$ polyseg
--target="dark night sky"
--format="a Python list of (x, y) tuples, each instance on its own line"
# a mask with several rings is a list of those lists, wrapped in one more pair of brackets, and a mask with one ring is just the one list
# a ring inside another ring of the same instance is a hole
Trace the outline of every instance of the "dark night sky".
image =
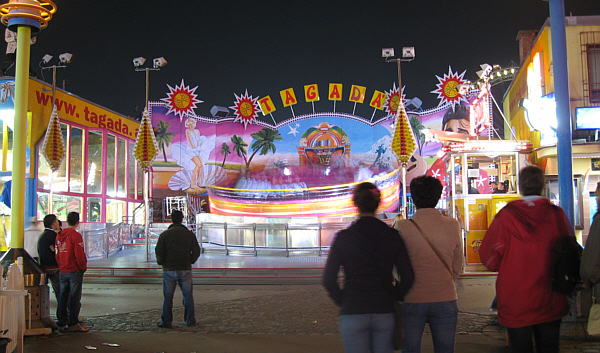
[[(40, 33), (31, 53), (32, 66), (36, 68), (43, 54), (74, 53), (72, 64), (56, 73), (58, 87), (65, 80), (67, 91), (123, 114), (130, 114), (136, 105), (144, 106), (145, 73), (133, 71), (132, 58), (143, 55), (151, 62), (152, 58), (164, 56), (169, 62), (161, 71), (150, 73), (150, 101), (166, 97), (168, 83), (173, 87), (184, 79), (187, 86), (197, 87), (198, 98), (205, 101), (195, 109), (196, 114), (208, 116), (212, 105), (232, 106), (235, 94), (243, 94), (246, 88), (253, 97), (269, 95), (278, 103), (275, 118), (279, 121), (289, 117), (288, 110), (280, 105), (279, 91), (293, 86), (301, 101), (294, 109), (297, 114), (308, 112), (310, 105), (302, 102), (302, 89), (305, 84), (318, 83), (321, 91), (321, 101), (317, 103), (317, 111), (331, 111), (332, 104), (325, 97), (328, 82), (343, 83), (345, 102), (351, 84), (366, 86), (368, 98), (374, 90), (389, 91), (397, 78), (396, 64), (383, 62), (380, 49), (393, 46), (398, 54), (403, 46), (415, 46), (416, 60), (402, 64), (402, 79), (408, 99), (417, 96), (424, 101), (423, 108), (432, 108), (438, 104), (437, 95), (430, 93), (438, 82), (435, 75), (443, 76), (451, 65), (454, 72), (468, 70), (464, 78), (474, 80), (480, 63), (498, 64), (507, 67), (520, 61), (516, 37), (519, 30), (539, 29), (549, 15), (548, 2), (537, 0), (479, 0), (445, 1), (422, 0), (408, 1), (281, 1), (206, 1), (108, 0), (101, 2), (55, 0), (58, 10), (46, 29)], [(574, 16), (600, 15), (600, 0), (565, 0), (565, 12)], [(356, 112), (370, 116), (372, 110), (366, 102)], [(352, 107), (346, 104), (337, 109), (351, 113)], [(51, 81), (51, 71), (45, 71), (46, 80)]]

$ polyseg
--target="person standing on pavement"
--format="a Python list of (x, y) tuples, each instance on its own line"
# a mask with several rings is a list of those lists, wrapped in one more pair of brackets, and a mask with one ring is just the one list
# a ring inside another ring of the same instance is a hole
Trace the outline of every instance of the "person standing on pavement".
[[(594, 303), (600, 303), (600, 212), (595, 213), (582, 256), (580, 268), (580, 273), (582, 281), (593, 290)], [(600, 206), (600, 181), (595, 192), (597, 205)]]
[[(392, 294), (392, 269), (396, 267), (400, 281), (396, 284), (398, 295), (403, 296), (413, 284), (414, 274), (404, 243), (396, 231), (374, 216), (380, 202), (380, 193), (376, 186), (365, 181), (355, 187), (353, 201), (359, 212), (359, 218), (348, 228), (338, 233), (331, 247), (324, 271), (322, 282), (329, 295), (340, 309), (340, 330), (345, 351), (360, 353), (368, 352), (381, 353), (394, 351), (393, 338), (395, 321), (394, 306), (394, 298)], [(338, 273), (341, 266), (344, 270), (344, 285), (342, 290), (338, 283)]]
[(36, 217), (31, 217), (30, 222), (30, 226), (24, 230), (24, 237), (23, 235), (24, 243), (24, 249), (33, 259), (39, 263), (39, 258), (37, 246), (37, 242), (40, 235), (40, 230), (38, 227), (38, 223)]
[(454, 352), (458, 312), (457, 295), (455, 282), (463, 269), (463, 245), (460, 225), (456, 219), (445, 216), (435, 208), (442, 194), (443, 186), (437, 178), (424, 175), (412, 180), (410, 184), (411, 194), (416, 210), (411, 220), (401, 220), (395, 225), (407, 247), (409, 257), (415, 272), (415, 282), (406, 295), (402, 304), (404, 335), (404, 352), (409, 353), (421, 352), (422, 339), (425, 323), (429, 324), (435, 353), (445, 353)]
[(57, 217), (53, 214), (49, 214), (44, 217), (43, 222), (45, 228), (39, 237), (37, 245), (39, 256), (40, 264), (47, 274), (48, 279), (49, 279), (58, 304), (60, 290), (59, 267), (56, 258), (55, 246), (57, 234), (60, 230), (59, 221)]
[(57, 311), (58, 326), (62, 331), (66, 329), (71, 332), (86, 332), (90, 330), (79, 323), (79, 314), (81, 306), (81, 301), (83, 278), (84, 273), (87, 269), (87, 262), (82, 235), (77, 230), (80, 220), (78, 212), (70, 212), (67, 216), (67, 228), (59, 232), (56, 239), (56, 259), (59, 266), (60, 290), (60, 294)]
[(559, 352), (559, 342), (561, 318), (569, 313), (567, 296), (551, 291), (553, 250), (560, 238), (566, 234), (574, 238), (574, 230), (564, 211), (559, 207), (552, 204), (548, 199), (541, 196), (545, 186), (544, 172), (536, 166), (527, 166), (520, 171), (519, 182), (523, 198), (509, 203), (497, 213), (482, 242), (479, 252), (482, 263), (490, 270), (498, 272), (496, 283), (498, 322), (507, 329), (511, 352), (534, 352), (534, 340), (537, 353), (552, 353)]
[(183, 303), (185, 310), (184, 315), (186, 326), (192, 326), (196, 324), (192, 283), (192, 276), (191, 265), (196, 262), (200, 254), (200, 248), (194, 233), (182, 224), (184, 217), (183, 213), (178, 210), (174, 210), (171, 215), (172, 223), (167, 230), (161, 233), (157, 242), (155, 249), (157, 263), (163, 267), (163, 293), (164, 299), (161, 320), (158, 324), (159, 327), (170, 328), (172, 325), (173, 316), (172, 311), (174, 291), (178, 283), (183, 295)]

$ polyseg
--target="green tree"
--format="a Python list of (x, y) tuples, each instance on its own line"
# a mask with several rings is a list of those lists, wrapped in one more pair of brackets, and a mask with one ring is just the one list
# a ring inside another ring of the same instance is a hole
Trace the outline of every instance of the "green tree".
[(412, 130), (417, 142), (417, 144), (419, 151), (419, 155), (421, 155), (423, 146), (424, 146), (425, 142), (425, 134), (421, 131), (426, 127), (422, 125), (417, 116), (411, 116), (410, 119), (410, 123)]
[(170, 123), (165, 124), (164, 121), (160, 120), (158, 125), (155, 129), (155, 135), (157, 142), (161, 147), (163, 153), (164, 161), (167, 162), (166, 149), (172, 141), (172, 138), (176, 135), (168, 130)]
[(248, 165), (247, 159), (246, 157), (247, 153), (246, 148), (249, 144), (245, 143), (241, 137), (234, 134), (231, 138), (232, 143), (234, 144), (233, 146), (233, 150), (239, 157), (243, 158), (245, 164)]
[(282, 137), (277, 130), (267, 129), (269, 128), (265, 128), (255, 133), (251, 134), (252, 138), (255, 140), (251, 147), (254, 152), (251, 154), (250, 158), (246, 161), (246, 166), (249, 167), (250, 163), (256, 154), (260, 151), (260, 155), (265, 155), (269, 153), (269, 151), (276, 152), (276, 145), (272, 142), (282, 140)]
[(220, 152), (224, 157), (222, 164), (222, 168), (224, 166), (225, 162), (225, 161), (227, 157), (231, 152), (230, 148), (229, 147), (226, 142), (223, 142), (222, 147)]

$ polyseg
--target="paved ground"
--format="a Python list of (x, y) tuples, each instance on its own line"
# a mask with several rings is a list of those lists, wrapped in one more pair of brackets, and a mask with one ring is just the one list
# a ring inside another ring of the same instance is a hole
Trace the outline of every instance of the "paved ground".
[[(160, 285), (84, 285), (82, 315), (86, 317), (85, 325), (91, 328), (90, 333), (54, 333), (49, 336), (25, 337), (25, 352), (88, 352), (86, 346), (95, 347), (97, 352), (320, 352), (343, 352), (341, 341), (338, 331), (337, 309), (319, 285), (257, 286), (194, 286), (198, 326), (184, 327), (180, 293), (176, 296), (174, 306), (175, 327), (171, 329), (162, 329), (155, 326), (160, 317), (162, 290)], [(457, 352), (507, 352), (503, 329), (494, 324), (494, 315), (490, 314), (488, 307), (494, 292), (494, 277), (462, 278), (458, 282), (460, 315), (457, 333)], [(582, 322), (563, 324), (561, 352), (600, 352), (600, 340), (586, 340)], [(426, 333), (423, 352), (432, 352), (430, 336)], [(102, 344), (116, 344), (120, 346), (111, 346)]]

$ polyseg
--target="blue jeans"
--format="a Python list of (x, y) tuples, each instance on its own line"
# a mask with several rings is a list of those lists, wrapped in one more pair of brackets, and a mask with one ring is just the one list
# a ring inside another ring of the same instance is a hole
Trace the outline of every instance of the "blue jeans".
[(346, 353), (363, 353), (367, 352), (376, 353), (391, 353), (394, 351), (393, 344), (393, 336), (395, 320), (395, 313), (384, 313), (382, 314), (374, 314), (340, 315), (340, 329), (344, 348)]
[(78, 272), (64, 273), (60, 273), (59, 276), (60, 284), (59, 297), (57, 311), (58, 326), (73, 325), (77, 324), (81, 306), (82, 287), (83, 277), (83, 271), (76, 271)]
[(194, 307), (194, 302), (192, 284), (192, 270), (186, 270), (184, 271), (163, 271), (163, 293), (164, 299), (161, 319), (164, 324), (170, 325), (173, 319), (172, 310), (174, 293), (177, 283), (181, 289), (183, 296), (183, 303), (185, 310), (184, 316), (186, 325), (191, 326), (196, 323)]
[(458, 318), (458, 309), (457, 300), (452, 301), (421, 303), (402, 303), (403, 315), (403, 324), (405, 341), (403, 353), (417, 353), (421, 352), (421, 345), (424, 328), (426, 323), (428, 323), (431, 331), (434, 350), (435, 353), (450, 353), (454, 352), (456, 329)]

